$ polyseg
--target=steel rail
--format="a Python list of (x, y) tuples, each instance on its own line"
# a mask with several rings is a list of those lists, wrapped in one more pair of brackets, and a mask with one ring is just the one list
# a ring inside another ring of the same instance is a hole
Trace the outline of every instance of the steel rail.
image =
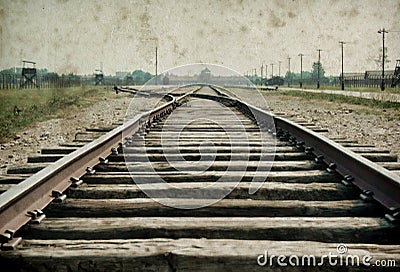
[(111, 154), (113, 148), (117, 148), (123, 142), (122, 135), (132, 135), (142, 127), (150, 122), (154, 119), (173, 110), (180, 101), (184, 99), (194, 91), (192, 91), (181, 97), (177, 98), (168, 95), (170, 101), (152, 110), (137, 116), (125, 124), (118, 127), (59, 160), (33, 175), (22, 182), (3, 193), (0, 197), (0, 243), (6, 243), (12, 239), (15, 232), (32, 219), (32, 214), (44, 208), (70, 186), (74, 180), (76, 181), (98, 163), (101, 158), (105, 158)]
[(334, 170), (346, 178), (348, 182), (353, 184), (363, 191), (363, 194), (376, 200), (392, 212), (396, 212), (400, 207), (400, 176), (393, 173), (383, 167), (378, 165), (333, 141), (326, 138), (306, 128), (304, 128), (288, 120), (276, 116), (274, 117), (276, 126), (281, 128), (287, 131), (299, 141), (305, 142), (307, 146), (311, 147), (310, 151), (318, 158), (322, 160)]
[(164, 94), (153, 92), (155, 91), (149, 90), (145, 91), (147, 90), (138, 89), (130, 87), (120, 87), (114, 86), (114, 89), (117, 95), (120, 92), (129, 93), (134, 95), (138, 95), (148, 97), (163, 97), (164, 95)]
[[(224, 97), (219, 96), (214, 98), (210, 95), (201, 95), (201, 97), (215, 100), (224, 101), (231, 103), (237, 103), (239, 107), (250, 113), (258, 120), (266, 121), (262, 125), (274, 128), (282, 129), (284, 134), (289, 134), (293, 143), (313, 154), (320, 161), (326, 163), (331, 171), (335, 171), (344, 177), (345, 184), (352, 184), (359, 188), (362, 192), (362, 197), (366, 200), (375, 200), (384, 206), (388, 211), (387, 217), (390, 221), (399, 220), (400, 216), (400, 177), (381, 166), (376, 164), (356, 153), (325, 137), (311, 130), (284, 118), (276, 116), (270, 112), (263, 110), (241, 100), (233, 98), (228, 95)], [(274, 125), (268, 124), (272, 118)], [(224, 90), (225, 89), (218, 86), (217, 88)]]

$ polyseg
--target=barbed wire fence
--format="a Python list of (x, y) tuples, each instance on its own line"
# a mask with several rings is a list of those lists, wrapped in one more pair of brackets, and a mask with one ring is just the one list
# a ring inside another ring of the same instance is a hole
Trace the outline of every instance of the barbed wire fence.
[[(60, 88), (75, 87), (91, 85), (96, 85), (95, 76), (87, 76), (83, 77), (75, 76), (40, 75), (38, 75), (31, 81), (27, 81), (23, 76), (14, 74), (0, 74), (0, 89), (15, 89), (46, 88)], [(104, 78), (99, 85), (104, 86), (125, 85), (126, 81), (116, 77), (104, 77)]]

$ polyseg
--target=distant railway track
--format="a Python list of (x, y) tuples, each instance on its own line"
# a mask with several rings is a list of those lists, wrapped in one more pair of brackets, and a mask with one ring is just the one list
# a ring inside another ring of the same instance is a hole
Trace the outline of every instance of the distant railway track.
[[(267, 269), (269, 262), (263, 263), (267, 257), (284, 255), (287, 263), (290, 256), (313, 255), (325, 269), (343, 270), (343, 265), (332, 265), (322, 256), (330, 254), (341, 256), (356, 255), (360, 257), (360, 267), (366, 267), (361, 258), (368, 255), (370, 264), (383, 260), (400, 267), (400, 177), (382, 166), (398, 170), (399, 164), (385, 151), (343, 139), (336, 142), (321, 136), (312, 124), (299, 124), (257, 108), (225, 94), (221, 88), (203, 85), (183, 94), (164, 96), (169, 101), (153, 110), (137, 116), (125, 124), (110, 131), (91, 131), (103, 135), (94, 140), (85, 138), (86, 145), (49, 149), (39, 158), (32, 158), (31, 162), (56, 162), (29, 177), (0, 195), (0, 234), (2, 247), (0, 262), (14, 270), (84, 270), (165, 271), (204, 270), (254, 271)], [(272, 269), (279, 266), (275, 257)], [(280, 268), (296, 271), (294, 266)]]

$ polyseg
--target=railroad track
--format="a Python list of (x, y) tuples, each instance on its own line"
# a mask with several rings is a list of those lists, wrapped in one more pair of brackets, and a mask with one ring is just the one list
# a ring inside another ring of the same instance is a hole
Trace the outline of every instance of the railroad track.
[[(78, 149), (79, 145), (55, 149), (32, 161), (57, 162), (48, 166), (7, 191), (0, 196), (0, 230), (2, 247), (0, 262), (12, 270), (31, 270), (52, 271), (65, 270), (182, 271), (191, 270), (214, 271), (218, 270), (247, 271), (276, 269), (299, 270), (292, 264), (301, 264), (305, 255), (308, 268), (331, 270), (346, 270), (345, 256), (359, 256), (361, 268), (383, 261), (400, 266), (399, 231), (400, 177), (381, 166), (397, 169), (398, 165), (385, 151), (340, 139), (342, 145), (322, 137), (314, 131), (225, 95), (215, 87), (202, 87), (175, 98), (169, 97), (169, 102), (147, 113), (138, 116), (95, 140), (83, 137), (89, 143)], [(335, 266), (324, 255), (337, 255)], [(278, 255), (283, 255), (280, 261), (289, 266), (279, 268)], [(312, 124), (304, 124), (318, 131)], [(375, 160), (379, 165), (366, 159)]]

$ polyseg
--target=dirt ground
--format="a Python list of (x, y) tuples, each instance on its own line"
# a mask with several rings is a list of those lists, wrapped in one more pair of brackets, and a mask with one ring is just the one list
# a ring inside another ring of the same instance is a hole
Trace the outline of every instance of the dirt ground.
[(235, 89), (231, 91), (244, 100), (254, 105), (268, 109), (274, 112), (286, 113), (287, 116), (304, 118), (308, 121), (313, 122), (320, 127), (329, 129), (329, 133), (323, 134), (330, 138), (335, 137), (343, 137), (359, 141), (359, 143), (367, 144), (371, 144), (388, 149), (399, 157), (400, 153), (400, 112), (392, 109), (372, 109), (365, 106), (344, 103), (316, 100), (308, 100), (304, 98), (279, 95), (279, 91), (272, 94), (263, 94), (265, 101), (260, 100), (261, 95), (252, 95), (251, 90)]
[[(120, 93), (117, 95), (112, 91), (99, 101), (94, 101), (92, 105), (84, 108), (71, 107), (62, 112), (60, 118), (53, 119), (42, 122), (36, 123), (14, 135), (12, 140), (6, 143), (0, 144), (0, 176), (6, 173), (8, 166), (22, 164), (26, 163), (28, 155), (39, 154), (42, 147), (53, 147), (60, 144), (73, 141), (77, 132), (82, 131), (89, 127), (109, 127), (118, 123), (122, 123), (127, 109), (131, 103), (133, 98), (132, 94)], [(154, 99), (139, 97), (135, 97), (134, 107), (133, 112), (140, 112), (148, 110), (154, 107)]]
[[(232, 89), (232, 91), (242, 99), (252, 104), (277, 112), (283, 112), (290, 116), (300, 117), (315, 123), (320, 127), (329, 129), (328, 137), (344, 137), (357, 140), (361, 143), (372, 144), (389, 149), (393, 154), (400, 155), (400, 113), (393, 110), (370, 109), (363, 106), (325, 101), (311, 100), (295, 97), (283, 96), (278, 93), (264, 96), (266, 103), (261, 100), (259, 95), (254, 95), (250, 90)], [(132, 95), (128, 94), (108, 95), (101, 100), (86, 108), (72, 108), (65, 112), (62, 117), (35, 124), (15, 135), (13, 140), (0, 146), (0, 175), (4, 175), (8, 166), (26, 163), (27, 157), (31, 154), (39, 154), (42, 147), (56, 146), (61, 143), (73, 141), (76, 132), (83, 131), (88, 127), (108, 127), (116, 123), (121, 123), (132, 100)], [(154, 99), (144, 98), (135, 98), (135, 109), (138, 113), (154, 107)]]

